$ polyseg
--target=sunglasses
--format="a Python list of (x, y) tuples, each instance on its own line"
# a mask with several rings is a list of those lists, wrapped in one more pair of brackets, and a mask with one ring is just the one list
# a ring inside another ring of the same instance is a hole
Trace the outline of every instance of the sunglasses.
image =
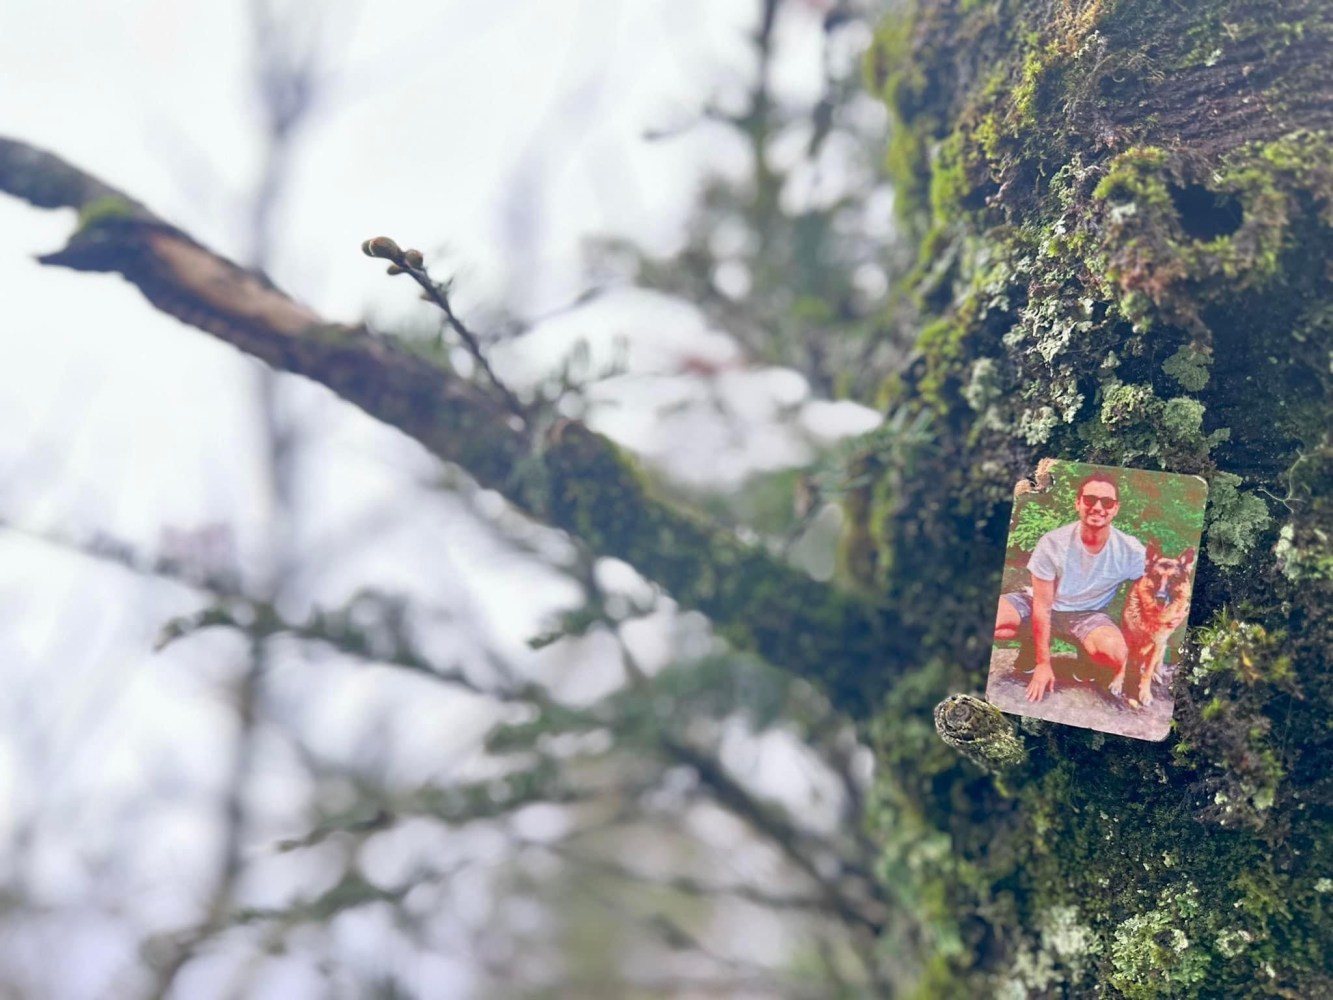
[(1086, 506), (1091, 507), (1099, 506), (1106, 510), (1110, 510), (1118, 504), (1118, 499), (1109, 497), (1099, 497), (1085, 495), (1079, 498)]

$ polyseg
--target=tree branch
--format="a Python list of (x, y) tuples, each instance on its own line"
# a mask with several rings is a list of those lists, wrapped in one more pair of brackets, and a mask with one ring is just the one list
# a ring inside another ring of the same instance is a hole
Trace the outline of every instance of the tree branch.
[(363, 327), (330, 323), (285, 295), (263, 276), (235, 266), (117, 190), (52, 154), (0, 137), (0, 189), (43, 208), (78, 208), (82, 223), (64, 249), (38, 258), (43, 264), (124, 275), (158, 309), (207, 332), (275, 368), (316, 380), (373, 417), (410, 435), (438, 457), (463, 467), (484, 486), (499, 491), (523, 511), (573, 534), (598, 555), (621, 558), (666, 588), (678, 603), (706, 613), (730, 641), (822, 686), (837, 708), (864, 717), (893, 679), (910, 664), (914, 642), (891, 612), (812, 579), (761, 550), (741, 544), (731, 533), (653, 497), (639, 471), (608, 439), (573, 421), (561, 421), (535, 440), (504, 400)]

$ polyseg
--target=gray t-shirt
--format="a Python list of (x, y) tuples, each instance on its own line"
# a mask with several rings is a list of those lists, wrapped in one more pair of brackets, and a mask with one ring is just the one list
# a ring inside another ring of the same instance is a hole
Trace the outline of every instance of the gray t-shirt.
[(1145, 547), (1140, 541), (1112, 527), (1106, 544), (1096, 555), (1090, 554), (1080, 539), (1080, 522), (1074, 522), (1048, 532), (1038, 541), (1026, 566), (1035, 579), (1056, 581), (1056, 591), (1052, 609), (1056, 611), (1091, 611), (1104, 609), (1112, 600), (1121, 583), (1142, 577), (1145, 567)]

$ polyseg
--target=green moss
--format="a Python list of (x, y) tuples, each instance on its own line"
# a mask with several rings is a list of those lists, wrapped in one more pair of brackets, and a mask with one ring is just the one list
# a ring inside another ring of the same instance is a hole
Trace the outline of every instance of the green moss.
[(1327, 133), (1296, 129), (1272, 141), (1253, 145), (1247, 151), (1250, 159), (1258, 161), (1277, 178), (1286, 182), (1283, 186), (1298, 189), (1309, 193), (1320, 207), (1325, 221), (1333, 224), (1333, 155), (1333, 139)]
[[(302, 337), (330, 346), (335, 346), (352, 343), (368, 334), (364, 327), (333, 323), (321, 323), (308, 328), (301, 333)], [(439, 350), (430, 350), (421, 339), (409, 339), (403, 338), (395, 342), (409, 352), (438, 363), (441, 359)]]
[(81, 207), (78, 214), (78, 230), (84, 230), (109, 219), (130, 219), (138, 217), (140, 213), (130, 202), (123, 198), (115, 196), (107, 196), (93, 200)]
[(1019, 82), (1014, 89), (1012, 101), (1014, 110), (1021, 120), (1030, 119), (1036, 107), (1036, 96), (1039, 79), (1047, 63), (1039, 52), (1029, 52), (1024, 56)]
[(1224, 609), (1210, 625), (1197, 631), (1198, 648), (1196, 662), (1191, 674), (1192, 680), (1202, 682), (1219, 676), (1237, 679), (1246, 684), (1261, 682), (1284, 683), (1293, 679), (1290, 657), (1280, 653), (1282, 634), (1272, 635), (1261, 624), (1237, 621)]
[(956, 317), (946, 316), (931, 323), (922, 330), (917, 346), (927, 360), (928, 367), (917, 387), (922, 399), (927, 403), (940, 409), (946, 408), (950, 401), (948, 390), (950, 381), (949, 374), (954, 369), (954, 364), (964, 353), (964, 340), (968, 327)]
[(1241, 478), (1233, 474), (1219, 471), (1211, 480), (1206, 541), (1207, 553), (1214, 562), (1222, 566), (1238, 566), (1245, 562), (1270, 521), (1270, 513), (1263, 499), (1251, 493), (1245, 493), (1240, 490)]
[(1160, 411), (1160, 403), (1150, 386), (1122, 384), (1117, 382), (1104, 393), (1101, 410), (1101, 421), (1106, 427), (1114, 428), (1140, 423), (1146, 418), (1156, 417)]
[(912, 57), (913, 10), (909, 9), (883, 21), (866, 56), (866, 75), (872, 88), (881, 95), (893, 116), (885, 164), (895, 189), (895, 210), (899, 218), (914, 226), (920, 226), (928, 204), (929, 166), (922, 125), (917, 121), (929, 86), (918, 61)]
[(1308, 584), (1333, 584), (1333, 535), (1323, 528), (1311, 527), (1298, 540), (1296, 525), (1286, 524), (1280, 530), (1274, 553), (1282, 572), (1293, 582)]
[(897, 217), (914, 228), (921, 228), (927, 205), (927, 193), (930, 187), (926, 150), (918, 134), (904, 125), (898, 124), (892, 128), (886, 158), (886, 167), (889, 175), (896, 180), (894, 206)]
[(1167, 401), (1162, 408), (1162, 429), (1164, 433), (1180, 441), (1192, 442), (1203, 439), (1202, 429), (1205, 407), (1196, 400), (1186, 397), (1176, 397)]
[(958, 212), (974, 186), (968, 177), (966, 162), (963, 156), (963, 136), (959, 133), (954, 133), (938, 145), (930, 180), (930, 201), (934, 219), (939, 223), (947, 223)]
[(1178, 763), (1200, 771), (1200, 786), (1210, 798), (1203, 806), (1203, 814), (1221, 826), (1264, 829), (1288, 774), (1283, 760), (1282, 737), (1275, 740), (1267, 707), (1271, 701), (1299, 696), (1292, 659), (1283, 648), (1284, 634), (1271, 632), (1258, 623), (1239, 621), (1224, 609), (1205, 627), (1195, 632), (1195, 651), (1187, 666), (1190, 691), (1180, 713), (1182, 735), (1189, 743), (1177, 756)]
[(1186, 344), (1181, 347), (1162, 364), (1162, 371), (1177, 381), (1180, 386), (1189, 392), (1198, 392), (1204, 389), (1209, 380), (1209, 369), (1212, 363), (1211, 353), (1200, 349), (1191, 344)]
[(1114, 931), (1111, 946), (1112, 970), (1107, 980), (1131, 1000), (1149, 1000), (1181, 996), (1182, 992), (1206, 982), (1210, 961), (1208, 948), (1198, 940), (1197, 919), (1200, 915), (1199, 893), (1194, 885), (1186, 881), (1162, 893), (1158, 907), (1134, 915), (1121, 922)]
[(1141, 201), (1149, 206), (1162, 208), (1170, 204), (1169, 195), (1160, 177), (1160, 171), (1170, 163), (1170, 154), (1163, 148), (1151, 146), (1136, 146), (1115, 157), (1107, 166), (1105, 175), (1092, 192), (1092, 198), (1120, 205)]
[(1103, 949), (1101, 943), (1090, 926), (1081, 919), (1079, 907), (1072, 905), (1054, 905), (1042, 911), (1036, 918), (1037, 937), (1032, 946), (1018, 952), (1009, 970), (999, 979), (994, 995), (1001, 1000), (1020, 1000), (1044, 994), (1061, 983), (1080, 980), (1091, 963)]

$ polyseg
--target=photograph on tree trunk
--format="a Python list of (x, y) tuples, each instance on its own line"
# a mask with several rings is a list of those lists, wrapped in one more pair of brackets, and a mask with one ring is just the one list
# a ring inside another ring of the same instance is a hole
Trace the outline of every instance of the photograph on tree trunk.
[(1319, 998), (1333, 990), (1333, 4), (1135, 0), (645, 0), (182, 3), (16, 5), (0, 30), (0, 286), (5, 290), (0, 469), (0, 995), (27, 998), (545, 998)]
[(1040, 463), (1035, 487), (1026, 478), (1017, 484), (987, 686), (987, 700), (1006, 712), (1143, 739), (1162, 740), (1168, 735), (1172, 715), (1171, 680), (1188, 617), (1207, 483), (1197, 477), (1047, 460)]

